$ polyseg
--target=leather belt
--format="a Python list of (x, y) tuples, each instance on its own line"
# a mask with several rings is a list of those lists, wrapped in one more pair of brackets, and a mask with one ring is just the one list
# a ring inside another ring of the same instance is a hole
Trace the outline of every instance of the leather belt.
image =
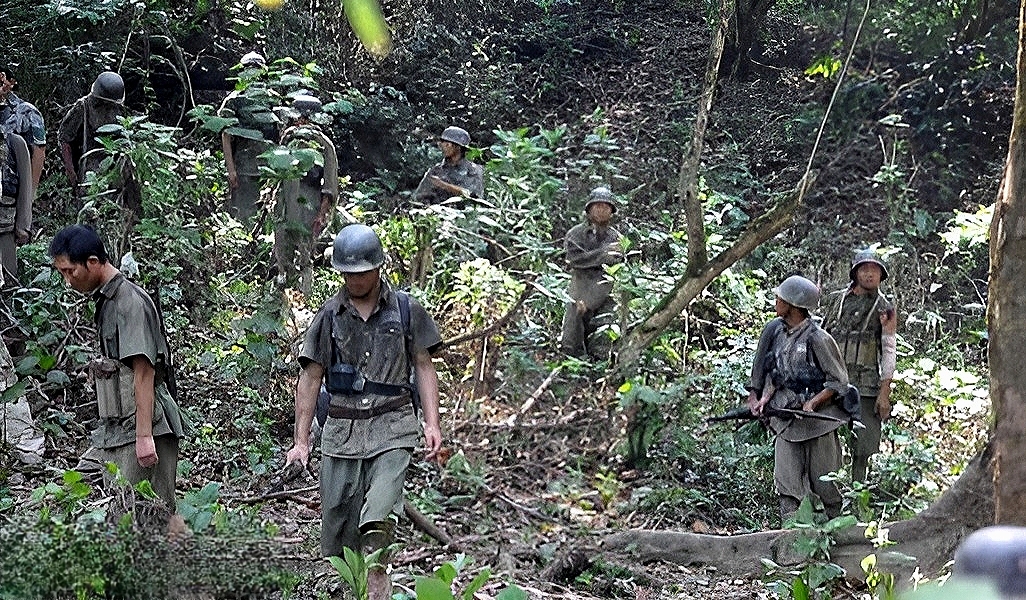
[(353, 420), (368, 419), (396, 410), (407, 404), (411, 404), (411, 399), (407, 396), (403, 396), (366, 409), (329, 405), (328, 412), (328, 416), (332, 418), (349, 419)]

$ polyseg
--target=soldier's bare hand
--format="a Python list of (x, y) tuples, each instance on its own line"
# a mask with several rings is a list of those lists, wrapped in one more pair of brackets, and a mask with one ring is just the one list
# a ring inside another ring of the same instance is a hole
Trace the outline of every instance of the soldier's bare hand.
[(442, 446), (442, 438), (439, 426), (425, 425), (424, 430), (426, 453), (425, 459), (430, 461), (436, 459)]
[(139, 465), (144, 468), (148, 468), (154, 466), (158, 463), (158, 458), (153, 437), (150, 435), (148, 436), (137, 436), (135, 445), (137, 458)]
[(581, 314), (585, 313), (588, 309), (587, 304), (582, 300), (576, 300), (576, 307), (577, 311)]
[(307, 466), (309, 458), (309, 446), (300, 445), (296, 444), (288, 452), (286, 456), (286, 466), (295, 463), (301, 464), (304, 468)]

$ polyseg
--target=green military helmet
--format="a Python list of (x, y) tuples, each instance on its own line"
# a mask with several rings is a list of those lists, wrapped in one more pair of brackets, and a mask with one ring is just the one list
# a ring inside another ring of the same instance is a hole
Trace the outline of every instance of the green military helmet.
[(888, 276), (888, 271), (887, 266), (882, 257), (876, 251), (869, 249), (864, 249), (856, 253), (853, 260), (849, 275), (851, 281), (856, 281), (857, 277), (857, 271), (859, 266), (866, 263), (870, 263), (877, 264), (881, 270), (881, 274), (880, 281), (886, 280)]
[(1003, 597), (1023, 597), (1026, 593), (1026, 527), (1014, 526), (989, 526), (974, 532), (963, 541), (955, 552), (951, 580), (983, 579), (993, 582)]
[(466, 148), (470, 146), (471, 140), (469, 133), (465, 129), (455, 126), (450, 126), (445, 129), (440, 136), (441, 140), (450, 142), (459, 146)]
[(584, 209), (586, 213), (593, 204), (600, 203), (605, 203), (609, 205), (614, 213), (617, 211), (617, 205), (611, 190), (605, 186), (600, 186), (595, 188), (590, 192), (589, 197)]
[(800, 308), (804, 308), (811, 311), (817, 308), (819, 303), (820, 293), (819, 287), (815, 283), (808, 279), (797, 275), (793, 275), (784, 280), (778, 287), (773, 290), (776, 295), (789, 304)]
[(352, 224), (343, 228), (334, 239), (332, 258), (332, 267), (343, 273), (363, 273), (380, 267), (386, 260), (381, 242), (374, 230), (364, 224)]
[(315, 96), (308, 94), (298, 94), (293, 97), (292, 108), (300, 115), (304, 117), (309, 117), (322, 111), (322, 102)]
[(118, 73), (111, 71), (105, 71), (98, 75), (91, 87), (90, 96), (116, 103), (123, 103), (125, 98), (125, 85), (123, 79)]
[(264, 56), (257, 52), (253, 51), (243, 55), (240, 61), (240, 66), (247, 68), (262, 68), (266, 66), (266, 60)]

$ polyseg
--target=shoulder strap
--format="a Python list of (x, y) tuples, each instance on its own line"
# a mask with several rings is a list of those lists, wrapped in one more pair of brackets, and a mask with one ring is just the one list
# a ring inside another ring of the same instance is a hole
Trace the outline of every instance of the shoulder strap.
[[(402, 328), (408, 343), (411, 336), (410, 327), (410, 301), (409, 294), (400, 290), (396, 290), (395, 293), (397, 297), (398, 306)], [(409, 353), (409, 348), (407, 348), (407, 352)]]

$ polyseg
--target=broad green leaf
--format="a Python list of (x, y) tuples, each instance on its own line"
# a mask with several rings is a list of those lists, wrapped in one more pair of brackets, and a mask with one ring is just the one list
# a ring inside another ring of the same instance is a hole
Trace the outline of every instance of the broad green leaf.
[(455, 600), (450, 588), (444, 581), (434, 577), (422, 577), (416, 579), (415, 590), (416, 596), (418, 600)]
[(390, 53), (392, 45), (389, 29), (377, 0), (343, 0), (343, 7), (347, 18), (354, 32), (367, 50), (377, 57), (383, 57)]

